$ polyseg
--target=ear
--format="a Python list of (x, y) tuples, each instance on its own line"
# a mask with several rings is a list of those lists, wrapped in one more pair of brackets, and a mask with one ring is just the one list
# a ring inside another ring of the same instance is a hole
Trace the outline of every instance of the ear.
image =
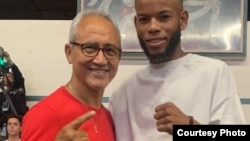
[(189, 16), (188, 11), (185, 10), (181, 12), (180, 22), (180, 26), (181, 30), (182, 30), (186, 29), (188, 22), (188, 20)]
[(69, 64), (73, 63), (72, 62), (72, 48), (71, 44), (67, 43), (66, 45), (65, 43), (65, 54)]
[(138, 17), (134, 16), (134, 23), (135, 29), (137, 26), (137, 18)]

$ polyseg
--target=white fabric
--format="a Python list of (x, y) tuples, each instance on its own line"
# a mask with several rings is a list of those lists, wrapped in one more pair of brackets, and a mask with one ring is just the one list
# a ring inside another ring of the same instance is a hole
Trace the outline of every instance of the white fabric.
[(225, 63), (221, 61), (193, 54), (188, 54), (180, 59), (157, 65), (150, 65), (138, 71), (127, 79), (123, 85), (113, 93), (110, 99), (109, 108), (114, 119), (116, 131), (117, 141), (172, 141), (172, 136), (165, 132), (158, 132), (156, 126), (156, 120), (153, 118), (155, 107), (166, 102), (172, 102), (178, 107), (187, 115), (193, 116), (196, 120), (202, 124), (245, 124), (246, 122), (243, 113), (235, 82), (232, 74)]

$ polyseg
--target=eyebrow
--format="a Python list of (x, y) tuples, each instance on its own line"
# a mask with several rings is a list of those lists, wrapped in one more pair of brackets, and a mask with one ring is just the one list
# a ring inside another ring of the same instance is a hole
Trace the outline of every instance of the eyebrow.
[(86, 41), (88, 42), (84, 42), (84, 43), (80, 45), (92, 45), (98, 47), (100, 45), (96, 42), (90, 41)]
[(172, 13), (170, 10), (162, 10), (164, 11), (160, 11), (159, 14)]
[[(97, 42), (92, 41), (88, 41), (82, 44), (83, 45), (92, 45), (96, 47), (99, 47), (101, 45)], [(111, 46), (116, 48), (120, 48), (115, 45), (111, 43), (104, 43), (104, 47), (110, 46), (109, 47)]]
[[(159, 12), (157, 12), (157, 14), (161, 14), (172, 13), (170, 10), (163, 10)], [(148, 14), (139, 13), (136, 15), (137, 17), (142, 16), (148, 16)]]

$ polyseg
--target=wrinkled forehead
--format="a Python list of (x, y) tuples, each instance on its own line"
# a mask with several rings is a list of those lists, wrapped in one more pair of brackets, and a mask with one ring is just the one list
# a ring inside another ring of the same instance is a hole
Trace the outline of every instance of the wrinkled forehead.
[(108, 20), (103, 17), (99, 16), (87, 16), (79, 23), (78, 27), (78, 31), (77, 36), (76, 36), (78, 40), (86, 40), (94, 38), (98, 38), (99, 40), (103, 39), (111, 42), (116, 44), (118, 46), (119, 42), (120, 44), (119, 34), (116, 29), (114, 25)]

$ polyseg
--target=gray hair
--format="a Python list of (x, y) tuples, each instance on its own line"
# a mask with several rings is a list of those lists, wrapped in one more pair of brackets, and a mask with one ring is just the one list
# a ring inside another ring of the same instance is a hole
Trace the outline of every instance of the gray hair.
[(120, 44), (121, 46), (121, 37), (119, 28), (116, 22), (106, 13), (102, 11), (82, 11), (84, 12), (80, 12), (76, 15), (71, 24), (69, 35), (69, 41), (74, 41), (76, 40), (76, 36), (78, 31), (77, 28), (78, 28), (78, 24), (79, 24), (81, 20), (88, 16), (99, 16), (104, 18), (110, 22), (114, 27), (119, 37)]

